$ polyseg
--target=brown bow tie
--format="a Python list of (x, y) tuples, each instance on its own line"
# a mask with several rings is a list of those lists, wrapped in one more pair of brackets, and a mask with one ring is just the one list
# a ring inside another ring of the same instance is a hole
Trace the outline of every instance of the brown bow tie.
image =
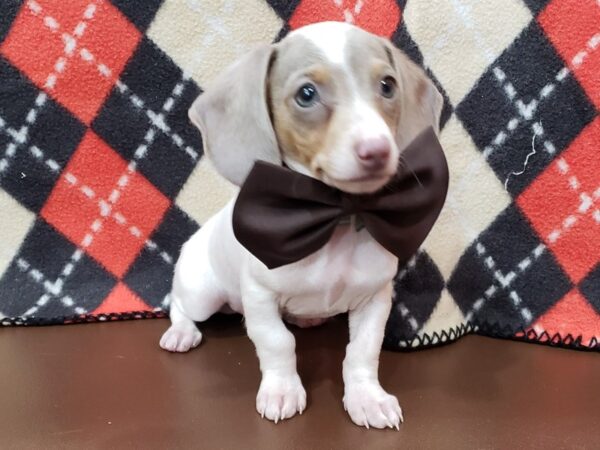
[(430, 231), (440, 212), (445, 200), (448, 186), (448, 169), (444, 153), (433, 129), (429, 128), (420, 134), (402, 153), (402, 163), (396, 177), (382, 189), (372, 194), (349, 194), (327, 185), (318, 180), (283, 167), (262, 161), (257, 161), (242, 186), (235, 204), (233, 214), (233, 228), (235, 236), (242, 245), (270, 269), (298, 261), (323, 247), (330, 239), (337, 225), (345, 218), (355, 215), (377, 242), (399, 258), (399, 263), (405, 263), (418, 249)]

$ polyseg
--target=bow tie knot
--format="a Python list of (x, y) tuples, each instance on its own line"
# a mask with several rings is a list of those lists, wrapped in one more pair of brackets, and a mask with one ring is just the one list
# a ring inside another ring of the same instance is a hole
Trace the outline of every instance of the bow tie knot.
[(355, 196), (343, 193), (341, 195), (341, 203), (340, 205), (342, 213), (344, 217), (349, 217), (358, 214), (360, 211), (360, 203), (359, 199)]

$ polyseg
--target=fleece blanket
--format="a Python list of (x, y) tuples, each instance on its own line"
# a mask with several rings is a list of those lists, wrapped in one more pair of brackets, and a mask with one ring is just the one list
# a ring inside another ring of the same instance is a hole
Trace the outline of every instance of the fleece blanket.
[(448, 199), (439, 221), (417, 255), (397, 273), (393, 308), (387, 326), (385, 344), (389, 349), (411, 349), (448, 342), (468, 332), (579, 348), (598, 349), (600, 336), (600, 117), (600, 3), (595, 0), (290, 0), (4, 0), (0, 4), (0, 311), (3, 325), (49, 324), (164, 316), (175, 262), (182, 243), (236, 192), (218, 176), (203, 155), (201, 137), (188, 121), (186, 111), (207, 82), (256, 43), (275, 41), (302, 25), (323, 20), (349, 21), (391, 40), (424, 68), (445, 97), (441, 137), (452, 175)]

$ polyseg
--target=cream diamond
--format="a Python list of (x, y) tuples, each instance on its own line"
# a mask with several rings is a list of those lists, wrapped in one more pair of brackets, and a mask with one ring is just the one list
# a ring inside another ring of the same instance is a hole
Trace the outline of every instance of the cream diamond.
[(26, 235), (35, 219), (36, 216), (23, 207), (7, 193), (0, 188), (0, 211), (3, 211), (0, 215), (0, 236), (2, 236), (2, 244), (0, 247), (0, 276), (2, 275), (16, 254)]
[(163, 50), (181, 67), (191, 75), (198, 84), (204, 85), (235, 60), (258, 43), (271, 43), (282, 27), (282, 22), (265, 1), (259, 0), (166, 0), (156, 16), (147, 34)]
[(403, 15), (408, 31), (419, 47), (424, 57), (424, 63), (431, 69), (442, 84), (453, 104), (457, 105), (471, 89), (488, 65), (494, 61), (502, 52), (527, 25), (533, 19), (529, 10), (521, 0), (506, 0), (499, 2), (480, 0), (433, 0), (429, 1), (409, 1)]
[(449, 330), (457, 327), (465, 323), (465, 319), (460, 309), (453, 299), (450, 293), (444, 288), (440, 299), (427, 321), (419, 332), (420, 335), (427, 334), (431, 337), (435, 331), (439, 333), (444, 330)]
[(184, 186), (176, 200), (176, 204), (190, 216), (200, 224), (204, 224), (207, 220), (221, 209), (237, 192), (237, 187), (231, 184), (223, 178), (217, 173), (208, 159), (205, 156), (198, 164)]
[(441, 134), (441, 141), (449, 165), (450, 181), (447, 199), (439, 218), (423, 245), (438, 267), (444, 279), (448, 280), (458, 260), (465, 250), (482, 231), (487, 228), (497, 215), (509, 205), (510, 197), (485, 160), (456, 116), (452, 116)]

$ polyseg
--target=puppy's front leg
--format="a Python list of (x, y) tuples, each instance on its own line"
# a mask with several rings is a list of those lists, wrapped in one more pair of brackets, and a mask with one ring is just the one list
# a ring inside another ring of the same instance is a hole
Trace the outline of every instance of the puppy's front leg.
[(345, 407), (354, 423), (368, 428), (372, 426), (378, 428), (393, 427), (398, 429), (402, 418), (402, 412), (396, 397), (385, 392), (379, 383), (378, 376), (379, 356), (384, 335), (385, 327), (391, 306), (392, 286), (391, 282), (368, 302), (358, 309), (349, 312), (350, 341), (348, 345), (343, 365), (343, 375), (345, 390), (343, 402)]
[(280, 313), (276, 297), (273, 293), (260, 287), (253, 286), (244, 290), (243, 299), (245, 320), (248, 334), (255, 346), (259, 360), (262, 374), (262, 379), (256, 400), (257, 411), (263, 416), (275, 422), (292, 417), (298, 412), (302, 413), (306, 406), (306, 393), (303, 387), (296, 369), (295, 338), (285, 326)]

